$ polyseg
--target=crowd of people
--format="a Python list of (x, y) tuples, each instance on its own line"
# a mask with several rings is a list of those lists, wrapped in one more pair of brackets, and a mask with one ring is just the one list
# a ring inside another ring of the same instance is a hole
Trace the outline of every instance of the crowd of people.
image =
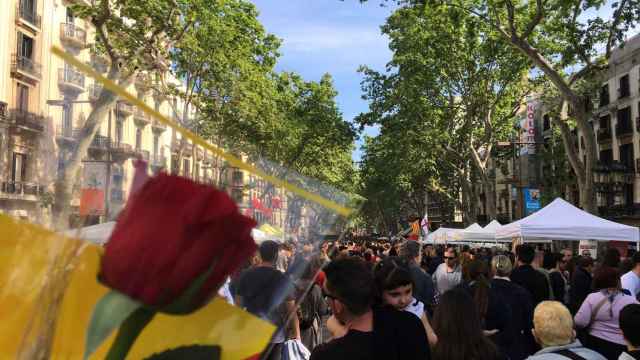
[(490, 248), (472, 249), (467, 246), (422, 246), (418, 241), (406, 240), (392, 243), (384, 241), (325, 243), (317, 250), (310, 244), (283, 244), (267, 241), (260, 244), (258, 258), (230, 281), (229, 290), (236, 304), (278, 325), (280, 329), (263, 355), (263, 359), (282, 359), (286, 340), (296, 339), (308, 349), (312, 360), (361, 359), (409, 360), (416, 359), (506, 359), (515, 360), (578, 359), (595, 360), (640, 359), (640, 252), (623, 259), (615, 248), (610, 248), (597, 263), (590, 256), (576, 256), (570, 249), (554, 252), (536, 248), (528, 244), (517, 246), (514, 252)]

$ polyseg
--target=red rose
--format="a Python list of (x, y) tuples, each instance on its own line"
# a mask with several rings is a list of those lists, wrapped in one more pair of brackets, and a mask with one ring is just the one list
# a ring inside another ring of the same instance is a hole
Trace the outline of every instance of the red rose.
[(181, 177), (162, 174), (148, 180), (130, 199), (121, 215), (106, 247), (101, 266), (100, 278), (108, 286), (149, 306), (162, 307), (173, 303), (200, 276), (213, 269), (192, 304), (194, 308), (203, 304), (215, 293), (226, 277), (237, 269), (240, 264), (256, 251), (256, 246), (251, 236), (251, 230), (256, 224), (253, 220), (240, 214), (236, 205), (226, 193)]

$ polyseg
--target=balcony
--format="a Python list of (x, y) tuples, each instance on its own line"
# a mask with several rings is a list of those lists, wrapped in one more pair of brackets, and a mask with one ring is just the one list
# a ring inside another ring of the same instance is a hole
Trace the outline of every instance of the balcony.
[(190, 156), (193, 152), (193, 144), (191, 143), (186, 139), (181, 139), (183, 140), (174, 140), (172, 143), (172, 148), (174, 152), (176, 152), (180, 150), (182, 150), (182, 155), (185, 156)]
[(78, 49), (84, 49), (87, 45), (87, 34), (85, 30), (73, 24), (66, 23), (62, 23), (60, 29), (60, 38), (63, 43)]
[(118, 101), (117, 105), (116, 106), (116, 113), (120, 115), (125, 117), (128, 116), (133, 115), (134, 111), (134, 106), (129, 103), (125, 101)]
[(618, 122), (616, 125), (616, 137), (620, 138), (632, 136), (633, 134), (633, 130), (630, 122)]
[(11, 71), (14, 76), (24, 78), (32, 82), (40, 80), (42, 75), (42, 68), (41, 64), (37, 63), (29, 58), (15, 54), (13, 54), (12, 57), (11, 67)]
[(147, 162), (149, 162), (150, 158), (150, 153), (148, 150), (136, 149), (135, 152), (138, 157), (146, 161)]
[(149, 91), (151, 87), (149, 77), (147, 74), (137, 74), (134, 85), (138, 92), (145, 93)]
[(151, 121), (150, 116), (140, 108), (135, 108), (134, 116), (134, 120), (136, 124), (136, 125), (144, 127), (144, 126), (148, 125)]
[(111, 143), (111, 151), (113, 156), (119, 160), (126, 159), (135, 156), (136, 153), (131, 145), (120, 141)]
[(80, 93), (85, 91), (85, 76), (81, 73), (70, 68), (58, 68), (58, 84), (61, 90), (63, 91), (75, 93)]
[(93, 52), (91, 54), (90, 61), (90, 65), (97, 71), (101, 73), (106, 73), (110, 64), (110, 60), (108, 58), (106, 54), (97, 54)]
[(152, 167), (157, 168), (162, 168), (166, 167), (167, 160), (165, 156), (158, 154), (154, 154), (154, 156), (152, 157), (150, 162)]
[(155, 132), (163, 132), (166, 130), (167, 126), (163, 123), (160, 122), (156, 120), (153, 120), (152, 125), (152, 130)]
[(17, 109), (12, 109), (9, 113), (10, 122), (15, 129), (19, 131), (24, 130), (35, 133), (42, 133), (44, 130), (44, 125), (45, 117), (34, 113)]
[(90, 145), (90, 149), (96, 151), (106, 151), (109, 147), (110, 143), (110, 139), (108, 137), (100, 135), (95, 135)]
[(23, 6), (30, 1), (17, 1), (18, 5), (16, 15), (17, 22), (24, 24), (30, 28), (35, 31), (39, 30), (41, 26), (41, 16), (37, 14), (36, 4), (35, 1), (31, 2), (32, 6)]
[(88, 99), (93, 102), (97, 101), (103, 89), (103, 86), (99, 84), (93, 84), (89, 85), (88, 90)]
[(607, 128), (599, 128), (597, 132), (597, 137), (598, 143), (602, 143), (604, 142), (611, 141), (612, 134), (611, 133), (611, 129)]
[(27, 182), (23, 182), (5, 181), (0, 184), (0, 197), (11, 199), (19, 200), (38, 201), (38, 195), (43, 194), (43, 189), (42, 185), (34, 183)]
[(79, 137), (81, 129), (77, 128), (73, 128), (69, 126), (58, 125), (56, 128), (56, 140), (61, 144), (71, 144), (76, 142)]

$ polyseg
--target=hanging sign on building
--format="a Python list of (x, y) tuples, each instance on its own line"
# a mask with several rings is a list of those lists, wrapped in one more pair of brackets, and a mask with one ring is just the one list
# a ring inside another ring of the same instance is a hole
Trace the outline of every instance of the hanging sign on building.
[(525, 207), (526, 215), (529, 215), (541, 209), (540, 196), (540, 189), (524, 188), (524, 193)]
[(520, 155), (535, 154), (535, 114), (537, 106), (537, 101), (528, 101), (526, 108), (526, 113), (524, 117), (520, 119), (520, 125), (521, 133), (520, 140), (521, 144), (520, 151)]
[(105, 197), (107, 174), (107, 164), (103, 162), (83, 162), (83, 172), (81, 192), (79, 216), (100, 215), (104, 215), (105, 211)]

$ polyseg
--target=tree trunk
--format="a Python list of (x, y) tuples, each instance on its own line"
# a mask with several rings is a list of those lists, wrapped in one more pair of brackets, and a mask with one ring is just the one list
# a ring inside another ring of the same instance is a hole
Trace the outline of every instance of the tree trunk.
[[(71, 209), (71, 201), (73, 194), (73, 190), (78, 179), (82, 161), (101, 125), (107, 117), (108, 113), (113, 105), (116, 103), (117, 95), (112, 92), (107, 90), (103, 90), (100, 95), (80, 132), (75, 150), (71, 155), (66, 165), (61, 171), (54, 185), (54, 202), (52, 208), (52, 213), (53, 227), (57, 229), (66, 229), (69, 225), (69, 217)], [(109, 74), (109, 79), (113, 80), (118, 78), (117, 70), (112, 69)]]

